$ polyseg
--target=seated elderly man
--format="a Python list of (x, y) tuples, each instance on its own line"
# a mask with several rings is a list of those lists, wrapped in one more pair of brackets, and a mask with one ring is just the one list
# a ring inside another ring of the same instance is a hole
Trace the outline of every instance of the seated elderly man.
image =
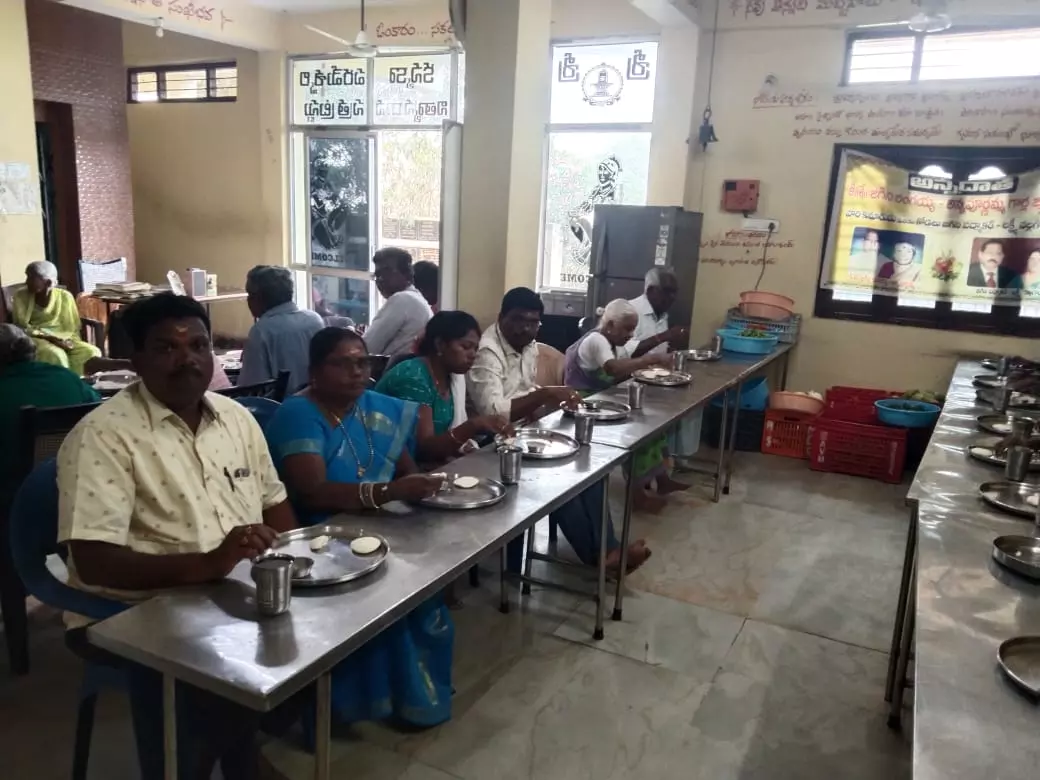
[(294, 285), (291, 271), (284, 267), (260, 265), (248, 272), (246, 282), (247, 304), (256, 321), (250, 331), (242, 355), (242, 366), (238, 381), (239, 385), (250, 385), (276, 378), (281, 371), (289, 370), (290, 375), (287, 391), (293, 394), (308, 382), (308, 351), (311, 337), (325, 326), (321, 316), (315, 312), (299, 308), (294, 301)]
[[(678, 349), (686, 349), (687, 329), (680, 326), (669, 326), (669, 312), (678, 297), (678, 280), (673, 269), (661, 266), (656, 266), (647, 272), (644, 279), (644, 294), (629, 301), (637, 310), (638, 322), (632, 339), (626, 346), (626, 351), (635, 358), (648, 353), (655, 354), (666, 354), (670, 345)], [(690, 468), (690, 459), (697, 453), (700, 444), (703, 409), (699, 408), (688, 413), (668, 436), (668, 450), (678, 468)]]
[(384, 354), (392, 357), (411, 354), (417, 337), (421, 334), (433, 314), (431, 307), (420, 291), (414, 286), (412, 258), (406, 250), (391, 247), (380, 250), (373, 255), (374, 280), (381, 296), (387, 299), (364, 334), (364, 340), (370, 354)]
[[(85, 417), (68, 436), (58, 455), (59, 541), (68, 544), (69, 585), (130, 604), (174, 588), (221, 580), (238, 563), (269, 548), (277, 532), (295, 527), (295, 520), (260, 429), (250, 412), (233, 400), (206, 391), (214, 369), (209, 320), (204, 308), (193, 299), (166, 293), (135, 303), (126, 309), (125, 324), (133, 346), (132, 365), (141, 379)], [(258, 756), (252, 739), (258, 726), (255, 716), (230, 703), (187, 686), (177, 695), (184, 778), (207, 778), (219, 759), (225, 779), (256, 777)], [(87, 644), (84, 617), (66, 614), (67, 644), (79, 655), (128, 670), (139, 752), (148, 779), (162, 775), (161, 681), (159, 675)]]
[[(516, 421), (535, 416), (546, 407), (553, 409), (564, 403), (575, 403), (581, 396), (571, 387), (539, 387), (536, 383), (538, 348), (535, 340), (544, 308), (539, 295), (528, 288), (514, 288), (504, 295), (498, 320), (482, 334), (475, 362), (467, 378), (467, 391), (478, 414), (503, 417)], [(581, 562), (592, 565), (598, 562), (603, 492), (606, 486), (604, 479), (551, 514)], [(627, 561), (630, 570), (640, 567), (651, 554), (641, 538), (629, 546)], [(620, 561), (620, 548), (612, 523), (608, 520), (607, 567), (617, 569)], [(515, 559), (509, 562), (515, 568)]]

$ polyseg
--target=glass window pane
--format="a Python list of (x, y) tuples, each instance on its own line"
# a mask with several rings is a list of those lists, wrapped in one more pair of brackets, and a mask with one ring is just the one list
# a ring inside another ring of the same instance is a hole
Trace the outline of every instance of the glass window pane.
[(215, 68), (213, 74), (213, 97), (222, 98), (232, 98), (237, 97), (237, 67)]
[(131, 88), (132, 100), (143, 102), (153, 102), (158, 100), (158, 80), (157, 73), (153, 71), (147, 72), (137, 72), (132, 74), (131, 79)]
[[(334, 276), (315, 273), (312, 274), (311, 297), (313, 310), (325, 318), (336, 317), (347, 317), (356, 325), (365, 325), (369, 324), (371, 283), (367, 280)], [(350, 324), (343, 322), (335, 322), (339, 325)]]
[(399, 246), (408, 250), (416, 261), (423, 260), (439, 262), (441, 185), (442, 132), (434, 130), (379, 130), (378, 146), (379, 173), (378, 178), (380, 218), (378, 247)]
[(292, 78), (290, 86), (292, 94), (292, 122), (299, 125), (358, 126), (364, 125), (368, 122), (367, 105), (368, 61), (362, 58), (345, 58), (314, 60), (293, 60), (292, 65)]
[(849, 60), (848, 83), (909, 82), (912, 76), (915, 41), (913, 36), (901, 37), (861, 38), (852, 42)]
[(164, 74), (165, 84), (163, 95), (164, 100), (204, 100), (207, 96), (207, 72), (204, 68), (197, 70), (182, 70), (168, 71)]
[(542, 264), (542, 286), (586, 290), (592, 231), (593, 208), (601, 204), (642, 205), (646, 203), (651, 133), (593, 132), (550, 133), (549, 139), (544, 240)]
[(439, 127), (444, 120), (450, 117), (449, 111), (451, 94), (451, 54), (381, 57), (374, 60), (374, 91), (373, 124), (388, 125), (423, 125)]
[(370, 141), (367, 137), (349, 138), (310, 137), (308, 141), (308, 173), (310, 189), (310, 260), (312, 265), (368, 272), (371, 258), (369, 227), (369, 175)]
[(1019, 77), (1040, 75), (1040, 60), (1035, 53), (1040, 41), (1040, 28), (1021, 29), (935, 35), (925, 37), (923, 45), (919, 80), (971, 79)]
[(657, 67), (657, 42), (578, 45), (571, 44), (553, 47), (550, 123), (558, 124), (647, 123), (652, 121)]

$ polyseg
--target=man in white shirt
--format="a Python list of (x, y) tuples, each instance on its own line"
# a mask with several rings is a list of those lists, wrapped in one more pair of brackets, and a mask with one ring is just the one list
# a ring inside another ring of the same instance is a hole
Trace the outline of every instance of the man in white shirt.
[(532, 290), (523, 287), (510, 290), (503, 298), (498, 321), (482, 333), (475, 361), (467, 377), (467, 394), (480, 415), (503, 416), (515, 421), (531, 417), (542, 407), (550, 403), (557, 404), (580, 398), (575, 391), (566, 387), (539, 387), (535, 381), (538, 359), (538, 347), (535, 340), (540, 326), (543, 307), (540, 297)]
[[(581, 396), (571, 387), (540, 387), (535, 383), (538, 349), (535, 342), (544, 308), (540, 297), (532, 290), (523, 287), (510, 290), (503, 298), (498, 321), (483, 333), (474, 364), (467, 377), (467, 393), (479, 415), (505, 416), (514, 421), (535, 417), (545, 406), (555, 410), (561, 403), (577, 403)], [(601, 517), (606, 480), (583, 491), (551, 514), (582, 563), (594, 565), (599, 557)], [(627, 561), (630, 570), (642, 565), (651, 555), (643, 539), (638, 539), (629, 546)], [(607, 567), (617, 569), (620, 561), (620, 548), (612, 523), (608, 520)], [(522, 553), (522, 543), (509, 543), (508, 564), (511, 570), (518, 570)]]
[[(662, 266), (656, 266), (647, 272), (644, 281), (644, 294), (630, 301), (640, 316), (632, 339), (625, 348), (634, 358), (649, 353), (667, 352), (669, 343), (685, 346), (688, 329), (679, 326), (669, 327), (668, 311), (675, 302), (678, 292), (678, 281), (673, 269)], [(698, 409), (691, 412), (669, 436), (668, 449), (679, 467), (685, 466), (682, 461), (695, 455), (699, 448), (701, 434), (702, 410)]]
[(373, 256), (375, 282), (379, 292), (386, 300), (363, 336), (370, 353), (393, 356), (411, 353), (416, 339), (422, 332), (433, 314), (431, 307), (413, 283), (412, 256), (403, 249), (390, 247), (380, 250)]

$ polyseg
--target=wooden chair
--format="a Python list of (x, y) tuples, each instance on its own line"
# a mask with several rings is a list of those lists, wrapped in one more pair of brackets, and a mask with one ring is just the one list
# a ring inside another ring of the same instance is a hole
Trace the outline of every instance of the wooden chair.
[(100, 404), (85, 404), (72, 406), (49, 408), (23, 407), (19, 416), (17, 435), (13, 443), (16, 448), (13, 473), (9, 475), (2, 489), (3, 496), (0, 511), (0, 602), (11, 669), (15, 674), (26, 674), (29, 668), (28, 637), (28, 623), (26, 607), (26, 594), (22, 583), (15, 571), (11, 555), (8, 525), (10, 504), (19, 486), (38, 464), (56, 455), (69, 431), (87, 414)]

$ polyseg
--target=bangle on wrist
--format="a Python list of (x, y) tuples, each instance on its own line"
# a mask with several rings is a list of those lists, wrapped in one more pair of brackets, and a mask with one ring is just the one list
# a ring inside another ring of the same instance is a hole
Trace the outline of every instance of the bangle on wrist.
[(376, 495), (373, 498), (373, 502), (376, 508), (388, 502), (389, 487), (388, 483), (380, 483), (375, 488)]

